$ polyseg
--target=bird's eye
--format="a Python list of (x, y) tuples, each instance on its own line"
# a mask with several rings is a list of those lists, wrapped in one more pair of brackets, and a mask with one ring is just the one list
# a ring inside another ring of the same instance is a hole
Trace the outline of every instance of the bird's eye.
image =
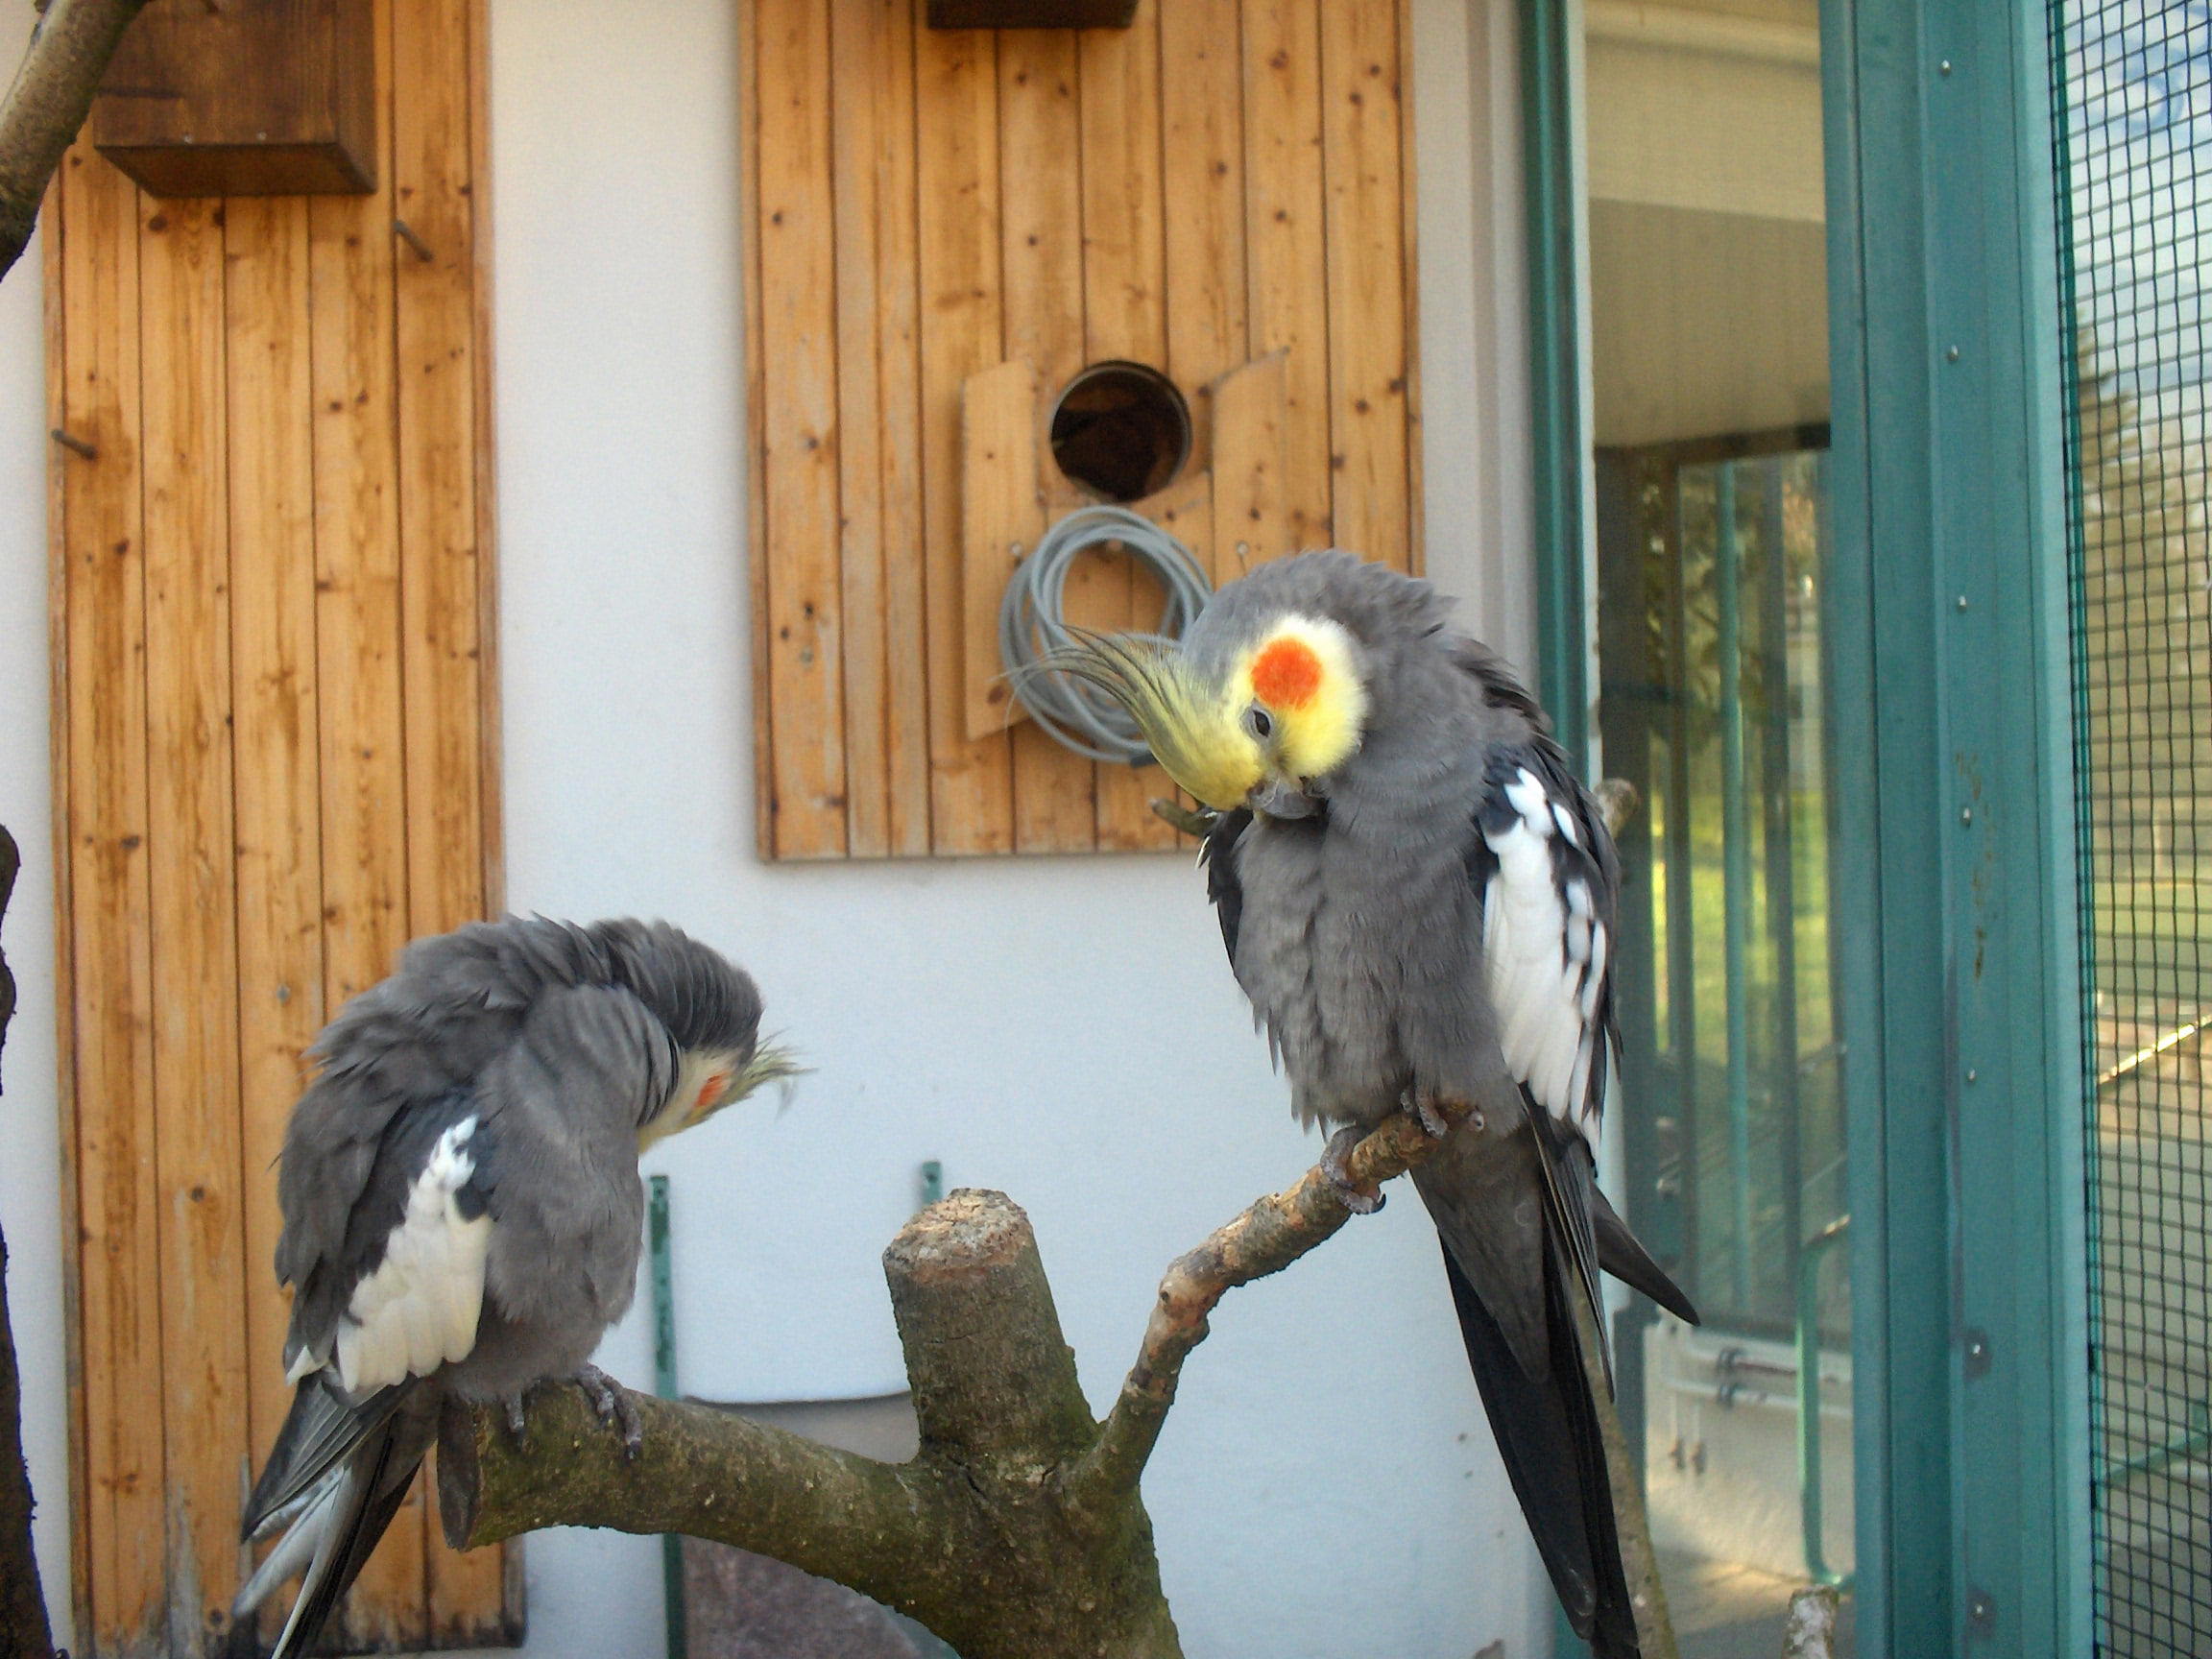
[(1272, 735), (1274, 723), (1270, 715), (1262, 709), (1256, 705), (1249, 708), (1246, 712), (1246, 724), (1253, 736), (1264, 742)]

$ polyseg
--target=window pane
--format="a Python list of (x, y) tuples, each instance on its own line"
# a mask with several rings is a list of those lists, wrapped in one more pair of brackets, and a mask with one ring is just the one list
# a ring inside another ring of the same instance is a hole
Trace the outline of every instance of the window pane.
[(1659, 1315), (1623, 1343), (1623, 1363), (1637, 1370), (1653, 1524), (1685, 1659), (1778, 1653), (1788, 1593), (1816, 1575), (1843, 1578), (1852, 1568), (1850, 1310), (1842, 1236), (1845, 1195), (1840, 1053), (1831, 1011), (1830, 779), (1824, 668), (1829, 390), (1818, 28), (1812, 0), (1726, 0), (1698, 6), (1589, 0), (1584, 9), (1588, 240), (1604, 772), (1634, 782), (1646, 805), (1623, 833), (1630, 1200), (1634, 1222), (1701, 1308), (1701, 1329)]

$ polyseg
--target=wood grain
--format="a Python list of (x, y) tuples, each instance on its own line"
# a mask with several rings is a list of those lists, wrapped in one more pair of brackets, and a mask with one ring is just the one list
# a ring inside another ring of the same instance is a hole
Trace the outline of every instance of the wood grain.
[[(882, 856), (890, 851), (890, 618), (886, 597), (884, 363), (883, 220), (897, 197), (885, 165), (892, 113), (875, 97), (833, 99), (830, 141), (832, 178), (838, 480), (841, 512), (837, 552), (841, 588), (843, 701), (846, 743), (847, 851), (852, 856)], [(830, 60), (851, 66), (865, 85), (890, 84), (889, 13), (880, 3), (830, 7)]]
[(1408, 502), (1408, 346), (1407, 321), (1399, 44), (1395, 5), (1324, 6), (1321, 16), (1324, 152), (1326, 168), (1330, 388), (1334, 537), (1338, 544), (1399, 568), (1408, 569), (1413, 558)]
[[(80, 1224), (71, 1255), (81, 1635), (104, 1653), (199, 1651), (222, 1635), (241, 1559), (234, 1528), (248, 1457), (265, 1450), (288, 1404), (279, 1358), (286, 1310), (268, 1268), (278, 1225), (269, 1166), (300, 1082), (301, 1050), (332, 1009), (388, 973), (406, 936), (484, 913), (496, 871), (495, 749), (489, 728), (489, 453), (479, 222), (481, 0), (380, 0), (373, 14), (380, 194), (357, 198), (146, 201), (107, 163), (74, 151), (53, 200), (48, 324), (54, 422), (93, 445), (95, 460), (55, 449), (57, 814), (67, 840), (60, 893), (67, 1129)], [(516, 1635), (511, 1577), (491, 1554), (425, 1573), (423, 1498), (419, 1484), (349, 1599), (334, 1636), (355, 1648), (484, 1644)], [(394, 213), (400, 202), (433, 256), (395, 271)]]
[(230, 1574), (236, 1559), (237, 1474), (248, 1449), (234, 895), (222, 207), (218, 201), (141, 199), (139, 226), (148, 846), (159, 1239), (170, 1644), (179, 1650), (228, 1625)]
[(85, 1613), (102, 1645), (157, 1650), (167, 1644), (160, 1250), (154, 1070), (143, 543), (139, 461), (141, 428), (136, 188), (80, 141), (61, 168), (61, 327), (67, 342), (60, 424), (96, 448), (97, 460), (62, 453), (67, 685), (61, 709), (69, 727), (67, 773), (56, 785), (66, 801), (70, 854), (60, 926), (69, 939), (72, 1096), (76, 1104), (79, 1419), (84, 1482), (75, 1499)]
[(289, 1306), (270, 1271), (280, 1225), (272, 1171), (302, 1076), (302, 1052), (325, 1020), (322, 926), (321, 823), (307, 204), (299, 199), (239, 199), (227, 204), (225, 231), (228, 493), (233, 526), (252, 527), (229, 544), (241, 1134), (245, 1190), (243, 1263), (250, 1444), (255, 1468), (264, 1460), (292, 1400), (280, 1363)]
[(918, 167), (924, 521), (932, 780), (932, 851), (951, 854), (997, 854), (1013, 850), (1010, 747), (1003, 733), (974, 742), (966, 738), (961, 651), (963, 592), (960, 577), (960, 399), (967, 377), (1000, 361), (1001, 300), (996, 38), (988, 33), (924, 30), (917, 33)]
[[(316, 527), (319, 764), (322, 785), (325, 1005), (331, 1012), (391, 972), (409, 930), (401, 574), (397, 454), (396, 263), (403, 249), (390, 229), (395, 211), (390, 181), (394, 6), (379, 4), (375, 18), (381, 189), (373, 197), (317, 197), (310, 204), (311, 363)], [(346, 1641), (367, 1647), (421, 1644), (427, 1636), (424, 1504), (419, 1481), (334, 1620)]]
[(1294, 550), (1286, 480), (1286, 441), (1287, 421), (1287, 353), (1280, 349), (1228, 373), (1214, 384), (1211, 399), (1214, 412), (1213, 539), (1219, 564), (1217, 580), (1233, 580), (1257, 565)]
[[(1005, 294), (1001, 345), (1005, 358), (1033, 365), (1047, 399), (1083, 366), (1085, 347), (1082, 170), (1069, 163), (1080, 153), (1078, 42), (1073, 31), (1006, 31), (999, 36), (998, 67), (1002, 276)], [(1088, 852), (1096, 844), (1093, 764), (1068, 751), (1024, 717), (999, 678), (999, 704), (1019, 722), (1012, 733), (1014, 844), (1022, 853)], [(1045, 411), (1034, 393), (1027, 412), (1028, 494), (1036, 496)], [(1077, 608), (1092, 600), (1086, 589), (1101, 586), (1101, 572), (1089, 561), (1070, 575)], [(994, 601), (991, 659), (998, 676)], [(1024, 541), (1033, 548), (1042, 518)]]
[[(918, 0), (750, 0), (746, 29), (749, 388), (757, 445), (772, 445), (771, 359), (806, 332), (778, 320), (833, 301), (836, 508), (773, 519), (774, 470), (763, 448), (751, 493), (757, 619), (757, 754), (767, 856), (1166, 848), (1175, 836), (1147, 810), (1160, 778), (1111, 766), (1082, 772), (1026, 723), (973, 740), (967, 725), (966, 603), (959, 580), (960, 383), (1003, 360), (1028, 360), (1040, 371), (1040, 426), (1058, 388), (1080, 365), (1123, 357), (1162, 368), (1193, 404), (1195, 472), (1214, 465), (1215, 383), (1253, 360), (1282, 352), (1281, 460), (1264, 485), (1246, 452), (1215, 516), (1186, 526), (1203, 565), (1223, 581), (1246, 564), (1215, 529), (1259, 510), (1270, 548), (1319, 546), (1342, 538), (1338, 509), (1375, 554), (1405, 566), (1418, 563), (1417, 465), (1404, 5), (1329, 7), (1312, 0), (1140, 0), (1128, 29), (1053, 32), (922, 29)], [(835, 569), (841, 709), (781, 695), (786, 615), (774, 601)], [(811, 751), (844, 744), (843, 845), (830, 846), (827, 815), (809, 846), (786, 849), (773, 824), (793, 744)], [(1108, 554), (1078, 563), (1065, 598), (1070, 619), (1105, 628), (1153, 625), (1157, 587)], [(776, 217), (763, 166), (795, 144), (827, 146), (830, 173), (802, 229), (813, 245), (781, 276), (767, 251), (792, 225)], [(1047, 523), (1090, 498), (1053, 466), (1040, 431), (1041, 485)]]
[[(477, 467), (489, 458), (477, 441), (479, 301), (472, 87), (478, 0), (395, 0), (392, 30), (393, 89), (389, 175), (396, 207), (432, 256), (425, 260), (410, 244), (395, 253), (394, 310), (401, 630), (402, 736), (407, 804), (407, 920), (410, 936), (443, 932), (493, 913), (483, 873), (489, 813), (483, 620), (491, 550), (479, 542), (478, 493), (491, 487)], [(493, 1552), (456, 1553), (428, 1520), (427, 1481), (419, 1479), (410, 1500), (424, 1517), (424, 1639), (442, 1647), (503, 1641), (514, 1623), (503, 1604), (503, 1562)]]
[[(1081, 38), (1081, 145), (1084, 210), (1086, 356), (1091, 361), (1120, 359), (1167, 368), (1164, 172), (1161, 96), (1160, 0), (1142, 0), (1129, 31), (1086, 33)], [(1174, 833), (1149, 810), (1149, 798), (1171, 788), (1158, 769), (1099, 764), (1094, 773), (1098, 846), (1103, 850), (1135, 851), (1171, 846)], [(1074, 588), (1067, 609), (1070, 621), (1100, 628), (1149, 628), (1156, 625), (1160, 596), (1157, 585), (1122, 560), (1091, 563), (1100, 575)]]
[(1035, 427), (1037, 375), (1029, 363), (1014, 360), (970, 377), (963, 388), (962, 450), (962, 650), (965, 732), (974, 740), (1005, 731), (1018, 717), (1025, 719), (1001, 672), (998, 635), (999, 598), (1016, 566), (1033, 551), (1045, 521), (1038, 489)]
[(1211, 419), (1204, 389), (1250, 356), (1247, 324), (1240, 20), (1238, 0), (1179, 0), (1161, 11), (1161, 61), (1166, 223), (1167, 373), (1192, 400), (1200, 441), (1193, 465), (1209, 466)]
[(1286, 351), (1286, 496), (1293, 549), (1328, 546), (1333, 539), (1329, 386), (1329, 329), (1319, 39), (1319, 0), (1243, 0), (1243, 69), (1246, 131), (1249, 341), (1254, 357), (1277, 350)]
[(774, 736), (771, 778), (774, 848), (777, 856), (837, 856), (846, 851), (846, 797), (840, 632), (841, 597), (835, 532), (839, 512), (835, 276), (829, 228), (833, 216), (829, 101), (820, 93), (830, 78), (829, 16), (821, 6), (762, 4), (756, 60), (759, 120), (757, 132), (762, 320), (763, 422), (758, 439), (767, 544), (776, 549), (766, 585), (770, 693)]

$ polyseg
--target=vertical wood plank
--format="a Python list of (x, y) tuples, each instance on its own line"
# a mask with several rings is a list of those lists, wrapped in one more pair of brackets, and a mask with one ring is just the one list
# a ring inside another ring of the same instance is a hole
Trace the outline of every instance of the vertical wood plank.
[(1396, 5), (1324, 6), (1321, 16), (1324, 154), (1326, 178), (1331, 422), (1335, 540), (1345, 547), (1405, 570), (1409, 564), (1411, 524), (1407, 508), (1407, 355), (1399, 47)]
[(469, 79), (470, 0), (397, 0), (394, 28), (393, 179), (397, 206), (432, 256), (396, 250), (395, 310), (404, 726), (407, 784), (410, 934), (443, 932), (484, 914), (480, 853), (483, 831), (480, 672), (475, 453), (473, 431), (475, 306)]
[[(493, 344), (492, 170), (490, 161), (488, 0), (469, 0), (469, 46), (466, 67), (469, 113), (469, 208), (472, 228), (473, 381), (470, 435), (475, 471), (477, 667), (479, 694), (480, 813), (481, 845), (476, 852), (486, 915), (497, 915), (505, 910), (503, 714), (501, 697), (495, 422)], [(507, 1608), (510, 1623), (519, 1627), (522, 1620), (518, 1566), (508, 1571)], [(502, 1547), (500, 1553), (518, 1565), (522, 1551)]]
[(1406, 516), (1407, 558), (1401, 568), (1413, 575), (1425, 574), (1425, 508), (1423, 420), (1420, 387), (1418, 225), (1413, 92), (1411, 0), (1396, 0), (1395, 15), (1399, 51), (1399, 140), (1400, 144), (1399, 210), (1403, 240), (1401, 279), (1406, 444)]
[[(1190, 400), (1201, 441), (1194, 464), (1210, 464), (1211, 415), (1206, 390), (1213, 381), (1248, 359), (1240, 27), (1238, 0), (1181, 0), (1161, 10), (1161, 87), (1166, 201), (1172, 205), (1165, 220), (1167, 371)], [(1211, 550), (1194, 547), (1205, 565)]]
[[(318, 767), (321, 779), (325, 1008), (331, 1013), (390, 972), (408, 933), (407, 842), (394, 349), (395, 264), (391, 158), (393, 6), (381, 0), (375, 10), (380, 186), (371, 197), (314, 197), (309, 205), (318, 685)], [(333, 1622), (345, 1641), (360, 1647), (420, 1645), (425, 1638), (424, 1503), (420, 1480)]]
[(1279, 349), (1286, 354), (1286, 494), (1291, 541), (1295, 549), (1327, 546), (1332, 541), (1332, 476), (1329, 402), (1329, 327), (1319, 42), (1319, 0), (1243, 0), (1250, 348), (1255, 357)]
[(761, 359), (764, 408), (757, 443), (765, 505), (769, 687), (774, 733), (771, 782), (774, 853), (780, 857), (836, 856), (846, 852), (846, 797), (837, 530), (839, 508), (835, 269), (830, 231), (834, 214), (829, 104), (830, 62), (827, 8), (795, 0), (759, 0), (756, 57), (762, 329), (755, 344)]
[[(1167, 369), (1164, 184), (1162, 145), (1160, 0), (1142, 0), (1127, 31), (1087, 31), (1080, 37), (1086, 360), (1121, 358)], [(1099, 764), (1094, 770), (1098, 846), (1103, 850), (1127, 851), (1171, 846), (1174, 832), (1148, 810), (1149, 798), (1173, 789), (1157, 769)], [(1097, 627), (1150, 628), (1157, 622), (1158, 587), (1124, 565), (1100, 566), (1100, 578), (1071, 590), (1067, 610), (1070, 620)]]
[(859, 94), (841, 98), (830, 87), (834, 259), (838, 491), (841, 505), (838, 559), (841, 586), (843, 703), (847, 794), (847, 853), (853, 856), (881, 856), (890, 850), (890, 632), (885, 591), (883, 363), (880, 226), (887, 211), (884, 128), (893, 117), (872, 93), (890, 79), (885, 7), (866, 1), (829, 8), (830, 60), (843, 67), (845, 87)]
[(1234, 579), (1256, 565), (1293, 551), (1285, 472), (1286, 432), (1287, 421), (1287, 352), (1277, 350), (1222, 377), (1214, 386), (1214, 541), (1224, 563), (1223, 579)]
[(916, 135), (915, 14), (911, 0), (870, 0), (879, 22), (881, 79), (878, 169), (878, 385), (881, 432), (883, 594), (891, 623), (887, 638), (887, 670), (890, 851), (905, 856), (928, 853), (931, 834), (930, 685), (926, 624), (925, 530)]
[(1008, 729), (1019, 709), (998, 668), (998, 597), (1020, 560), (1034, 548), (1043, 527), (1043, 510), (1037, 484), (1036, 423), (1037, 376), (1026, 361), (1009, 361), (973, 376), (964, 384), (962, 413), (962, 572), (964, 599), (962, 653), (965, 732), (974, 740)]
[[(411, 247), (395, 250), (394, 342), (401, 627), (402, 737), (406, 784), (407, 922), (411, 937), (443, 932), (488, 914), (483, 863), (487, 814), (480, 593), (490, 551), (479, 545), (475, 429), (477, 307), (471, 74), (473, 0), (396, 0), (393, 14), (392, 187), (396, 208), (431, 254), (426, 260)], [(426, 1481), (419, 1478), (410, 1500), (424, 1516), (426, 1641), (447, 1647), (497, 1641), (506, 1635), (499, 1551), (452, 1551), (430, 1515)]]
[(233, 860), (222, 204), (215, 200), (144, 200), (140, 219), (143, 533), (145, 541), (148, 862), (154, 1004), (154, 1107), (156, 1123), (170, 1647), (186, 1652), (228, 1624), (240, 1466), (248, 1452)]
[(272, 1170), (301, 1079), (301, 1053), (325, 1021), (318, 728), (307, 204), (301, 198), (238, 198), (226, 204), (225, 299), (228, 333), (228, 397), (232, 699), (234, 720), (238, 984), (242, 1163), (245, 1173), (244, 1281), (250, 1442), (256, 1470), (265, 1458), (291, 1400), (279, 1364), (289, 1310), (270, 1269), (281, 1223)]
[(165, 1647), (165, 1540), (158, 1185), (156, 1166), (146, 752), (144, 554), (140, 497), (139, 306), (135, 187), (81, 142), (68, 153), (61, 197), (62, 326), (68, 341), (60, 425), (96, 446), (98, 459), (62, 461), (69, 744), (65, 793), (70, 839), (68, 933), (79, 1215), (78, 1240), (84, 1483), (76, 1498), (90, 1634), (102, 1651), (158, 1651)]
[[(1001, 268), (1005, 298), (1000, 349), (1008, 360), (1028, 362), (1048, 391), (1056, 391), (1084, 365), (1084, 251), (1075, 33), (1064, 30), (1011, 30), (1000, 33), (998, 57), (999, 172), (1002, 182)], [(1089, 852), (1096, 841), (1093, 764), (1064, 749), (1032, 722), (1023, 721), (1012, 731), (1015, 847), (1022, 852)], [(1036, 497), (1039, 416), (1034, 393), (1024, 417), (1030, 472), (1021, 487)], [(1087, 560), (1070, 586), (1095, 588), (1104, 572)], [(997, 594), (987, 595), (992, 621), (990, 661), (996, 664)], [(1033, 547), (1040, 523), (1025, 540)]]
[[(72, 1620), (78, 1630), (93, 1630), (84, 1508), (91, 1492), (85, 1455), (87, 1414), (82, 1290), (84, 1232), (80, 1215), (71, 1213), (80, 1194), (79, 1115), (75, 1092), (77, 1037), (74, 1004), (75, 967), (70, 781), (72, 778), (70, 634), (71, 561), (68, 464), (54, 458), (47, 468), (48, 635), (50, 661), (50, 844), (56, 863), (54, 926), (60, 1187), (66, 1224), (61, 1257), (67, 1409), (66, 1457), (70, 1486), (79, 1506), (68, 1557)], [(70, 341), (65, 320), (67, 217), (63, 204), (73, 157), (65, 156), (49, 184), (40, 217), (46, 417), (50, 430), (68, 426)]]
[(960, 579), (960, 396), (966, 377), (998, 362), (1001, 340), (999, 204), (996, 38), (990, 32), (931, 30), (916, 27), (917, 131), (924, 500), (932, 779), (932, 850), (941, 854), (998, 854), (1012, 850), (1010, 746), (1004, 733), (972, 742), (965, 735), (961, 678), (962, 585)]

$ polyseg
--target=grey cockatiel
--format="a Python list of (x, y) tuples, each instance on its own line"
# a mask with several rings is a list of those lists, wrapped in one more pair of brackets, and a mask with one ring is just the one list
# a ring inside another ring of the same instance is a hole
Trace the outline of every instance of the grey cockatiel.
[(1473, 1109), (1413, 1178), (1438, 1228), (1466, 1350), (1520, 1503), (1570, 1619), (1604, 1659), (1638, 1653), (1596, 1412), (1582, 1361), (1573, 1298), (1597, 1309), (1600, 1264), (1690, 1319), (1691, 1305), (1629, 1235), (1595, 1186), (1593, 1142), (1618, 1042), (1610, 991), (1617, 862), (1609, 834), (1529, 696), (1482, 645), (1447, 628), (1446, 604), (1428, 585), (1338, 551), (1271, 563), (1219, 590), (1178, 643), (1145, 637), (1086, 637), (1044, 664), (1099, 683), (1128, 708), (1165, 769), (1215, 813), (1202, 853), (1231, 963), (1289, 1078), (1299, 1117), (1341, 1126), (1325, 1161), (1349, 1204), (1373, 1209), (1341, 1176), (1348, 1142), (1401, 1109), (1443, 1133), (1446, 1103)]
[(615, 1395), (587, 1358), (633, 1298), (644, 1211), (638, 1153), (792, 1070), (783, 1054), (757, 1042), (761, 1003), (753, 979), (715, 951), (664, 924), (616, 920), (586, 926), (513, 917), (414, 943), (392, 976), (348, 1004), (310, 1050), (322, 1072), (293, 1110), (281, 1160), (278, 1278), (296, 1288), (285, 1358), (297, 1397), (243, 1518), (249, 1540), (291, 1527), (236, 1599), (242, 1615), (297, 1571), (305, 1578), (276, 1654), (304, 1652), (387, 1527), (432, 1439), (444, 1396), (504, 1401), (518, 1427), (520, 1393), (540, 1378), (575, 1376), (606, 1418), (617, 1415)]

